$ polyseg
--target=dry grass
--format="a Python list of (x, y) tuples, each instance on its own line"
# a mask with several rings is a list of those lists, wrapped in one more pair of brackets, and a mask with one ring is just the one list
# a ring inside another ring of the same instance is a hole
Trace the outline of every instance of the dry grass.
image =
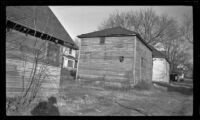
[(135, 89), (131, 89), (127, 91), (122, 90), (118, 89), (117, 90), (113, 89), (106, 89), (102, 87), (93, 86), (86, 84), (77, 83), (73, 81), (69, 81), (64, 84), (63, 85), (60, 91), (60, 93), (57, 97), (59, 111), (61, 116), (83, 116), (87, 115), (92, 116), (143, 116), (147, 115), (152, 116), (179, 116), (192, 115), (193, 105), (193, 98), (192, 94), (188, 95), (189, 94), (183, 94), (179, 92), (175, 91), (164, 91), (157, 88), (151, 87), (152, 88), (147, 90)]
[(164, 87), (167, 88), (168, 93), (169, 92), (177, 92), (184, 95), (193, 95), (193, 87), (186, 87), (182, 85), (176, 86), (178, 85), (173, 85), (174, 84), (179, 84), (177, 83), (172, 83), (172, 85), (169, 84), (165, 83), (157, 82), (153, 82), (156, 84)]
[[(167, 116), (192, 115), (192, 110), (193, 102), (192, 104), (193, 99), (191, 95), (182, 94), (176, 91), (164, 91), (156, 89), (151, 87), (151, 89), (142, 89), (144, 90), (138, 89), (136, 90), (134, 89), (127, 91), (122, 90), (118, 89), (117, 90), (112, 88), (107, 89), (98, 87), (98, 89), (93, 86), (89, 86), (89, 85), (84, 86), (83, 84), (79, 86), (76, 83), (76, 87), (72, 87), (66, 86), (68, 87), (64, 90), (68, 98), (74, 98), (78, 97), (83, 99), (83, 95), (88, 95), (90, 99), (95, 99), (96, 101), (92, 104), (88, 105), (84, 105), (84, 102), (80, 105), (79, 109), (74, 110), (73, 115), (108, 115), (108, 116), (112, 115), (116, 116), (123, 115), (140, 116), (140, 115), (144, 116), (146, 113), (146, 115), (159, 116)], [(136, 110), (144, 112), (145, 114), (140, 113), (136, 111)], [(70, 115), (70, 113), (63, 113), (66, 115)], [(123, 105), (116, 104), (116, 102), (117, 102)]]
[(147, 82), (144, 81), (146, 80), (142, 80), (138, 82), (134, 87), (135, 89), (140, 90), (147, 90), (151, 89), (152, 86), (153, 85)]

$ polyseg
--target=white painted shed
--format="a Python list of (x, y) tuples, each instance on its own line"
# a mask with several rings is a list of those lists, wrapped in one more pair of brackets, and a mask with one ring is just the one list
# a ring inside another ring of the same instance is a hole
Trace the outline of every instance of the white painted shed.
[(153, 51), (153, 70), (152, 81), (159, 82), (164, 82), (169, 83), (170, 77), (169, 71), (170, 69), (170, 63), (165, 54), (164, 51), (159, 51), (152, 47)]

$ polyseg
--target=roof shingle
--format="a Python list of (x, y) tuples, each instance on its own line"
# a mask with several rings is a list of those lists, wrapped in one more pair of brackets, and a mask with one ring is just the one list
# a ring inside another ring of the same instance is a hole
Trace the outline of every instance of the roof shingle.
[(145, 45), (151, 50), (152, 50), (150, 46), (146, 43), (138, 33), (133, 31), (128, 30), (119, 26), (117, 27), (115, 27), (102, 30), (89, 33), (83, 34), (82, 34), (76, 37), (82, 38), (86, 38), (99, 37), (111, 37), (126, 36), (137, 36), (141, 42)]
[(102, 37), (115, 36), (119, 36), (119, 35), (123, 36), (132, 35), (136, 35), (137, 33), (123, 28), (121, 27), (113, 27), (115, 28), (110, 28), (102, 30), (89, 33), (83, 34), (78, 36), (79, 38), (83, 38), (98, 37)]
[(168, 58), (167, 57), (165, 52), (163, 51), (159, 51), (152, 46), (149, 47), (151, 47), (153, 51), (152, 52), (153, 58), (164, 58), (165, 59), (170, 63)]
[[(14, 22), (21, 25), (35, 30), (40, 32), (44, 32), (44, 33), (52, 36), (63, 41), (74, 44), (74, 42), (72, 39), (63, 27), (57, 18), (48, 6), (7, 6), (6, 9), (6, 19)], [(36, 19), (35, 22), (34, 24), (34, 19)]]

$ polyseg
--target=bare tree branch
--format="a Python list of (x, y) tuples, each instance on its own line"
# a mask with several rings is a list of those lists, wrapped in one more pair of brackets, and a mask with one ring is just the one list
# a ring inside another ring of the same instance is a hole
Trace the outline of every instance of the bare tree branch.
[(192, 23), (190, 17), (186, 17), (182, 29), (182, 35), (180, 29), (180, 25), (175, 18), (171, 17), (170, 18), (167, 14), (157, 15), (153, 9), (142, 9), (139, 11), (135, 11), (121, 12), (117, 11), (109, 15), (108, 19), (107, 19), (102, 22), (98, 28), (101, 30), (102, 29), (111, 28), (117, 26), (121, 26), (133, 31), (138, 32), (141, 36), (147, 43), (151, 45), (155, 45), (159, 43), (163, 44), (167, 57), (170, 61), (173, 70), (176, 66), (175, 65), (184, 61), (179, 59), (183, 59), (178, 57), (182, 56), (185, 60), (188, 60), (186, 54), (183, 54), (183, 49), (180, 49), (183, 42), (182, 41), (181, 39), (184, 35), (184, 39), (186, 39), (191, 42), (192, 40), (193, 42), (192, 35), (193, 34), (192, 27)]

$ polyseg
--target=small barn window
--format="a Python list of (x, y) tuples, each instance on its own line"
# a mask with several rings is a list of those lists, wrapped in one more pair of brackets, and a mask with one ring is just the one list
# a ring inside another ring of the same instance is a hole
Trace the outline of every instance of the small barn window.
[(124, 56), (120, 56), (119, 59), (120, 62), (123, 62), (124, 60)]
[(104, 44), (105, 42), (105, 37), (100, 37), (100, 44)]
[(72, 67), (73, 69), (74, 65), (74, 61), (72, 60), (68, 60), (68, 67)]
[(71, 59), (69, 59), (66, 57), (64, 57), (63, 66), (63, 68), (69, 68), (67, 67), (74, 68), (75, 61)]
[(70, 48), (63, 47), (63, 53), (64, 55), (68, 55), (68, 49)]

